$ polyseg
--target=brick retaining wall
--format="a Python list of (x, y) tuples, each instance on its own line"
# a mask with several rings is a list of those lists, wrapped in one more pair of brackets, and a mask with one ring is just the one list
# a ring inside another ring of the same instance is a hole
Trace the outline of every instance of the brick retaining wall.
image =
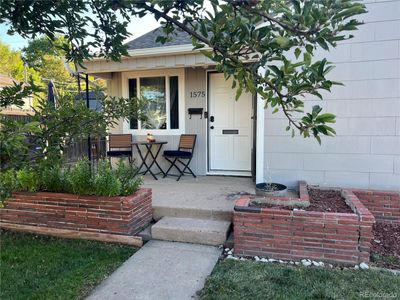
[(381, 191), (369, 190), (354, 189), (353, 192), (360, 200), (371, 212), (374, 216), (377, 222), (390, 223), (400, 223), (400, 192)]
[(238, 200), (235, 205), (234, 216), (234, 246), (235, 254), (246, 256), (260, 256), (278, 259), (299, 260), (304, 258), (349, 264), (352, 264), (369, 261), (371, 242), (373, 236), (372, 229), (375, 218), (351, 191), (343, 191), (343, 195), (354, 213), (338, 213), (289, 210), (274, 208), (262, 208), (249, 206), (251, 198), (243, 198)]
[(0, 210), (0, 221), (9, 223), (40, 226), (64, 229), (71, 229), (82, 231), (96, 232), (129, 235), (136, 234), (152, 220), (152, 189), (142, 188), (132, 195), (124, 197), (109, 197), (87, 196), (59, 193), (37, 192), (39, 193), (13, 193), (11, 198), (7, 202), (6, 207)]

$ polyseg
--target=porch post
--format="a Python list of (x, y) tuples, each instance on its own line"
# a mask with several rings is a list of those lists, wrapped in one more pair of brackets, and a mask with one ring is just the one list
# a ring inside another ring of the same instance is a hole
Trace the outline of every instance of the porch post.
[[(256, 140), (256, 184), (260, 183), (265, 182), (264, 177), (264, 142), (265, 118), (264, 101), (262, 97), (257, 93), (257, 107)], [(265, 68), (259, 68), (259, 72), (263, 74), (265, 72)]]
[[(90, 109), (89, 92), (89, 76), (87, 73), (85, 78), (86, 88), (86, 105), (88, 109)], [(93, 160), (92, 159), (92, 155), (91, 142), (90, 132), (87, 139), (88, 147), (87, 149), (88, 153), (87, 152), (89, 161)], [(78, 75), (79, 77), (79, 74)]]

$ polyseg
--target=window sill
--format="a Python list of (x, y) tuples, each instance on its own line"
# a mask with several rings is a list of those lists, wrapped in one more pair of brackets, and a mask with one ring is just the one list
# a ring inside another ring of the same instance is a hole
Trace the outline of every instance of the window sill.
[(129, 133), (135, 136), (147, 136), (148, 133), (152, 134), (156, 136), (164, 136), (162, 135), (169, 136), (180, 135), (185, 133), (183, 129), (161, 129), (157, 130), (153, 129), (139, 129), (141, 130), (135, 129), (130, 129), (125, 133)]

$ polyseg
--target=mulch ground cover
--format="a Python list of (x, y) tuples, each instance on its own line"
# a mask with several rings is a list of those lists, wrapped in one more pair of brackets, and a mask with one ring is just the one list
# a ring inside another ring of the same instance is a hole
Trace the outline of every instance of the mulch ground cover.
[(372, 242), (371, 255), (371, 260), (376, 266), (383, 267), (393, 269), (400, 269), (400, 224), (388, 224), (378, 223), (374, 225), (374, 238)]
[(352, 209), (348, 206), (341, 194), (340, 190), (325, 190), (313, 188), (309, 188), (308, 191), (310, 198), (310, 206), (306, 208), (306, 210), (313, 211), (326, 212), (349, 213), (353, 213)]
[[(353, 213), (352, 209), (348, 206), (341, 194), (340, 190), (332, 190), (313, 188), (308, 188), (308, 192), (310, 197), (310, 206), (301, 209), (308, 211), (326, 212), (347, 213)], [(279, 209), (292, 210), (299, 207), (292, 206), (274, 205), (269, 203), (255, 202), (251, 202), (249, 206), (253, 206)]]

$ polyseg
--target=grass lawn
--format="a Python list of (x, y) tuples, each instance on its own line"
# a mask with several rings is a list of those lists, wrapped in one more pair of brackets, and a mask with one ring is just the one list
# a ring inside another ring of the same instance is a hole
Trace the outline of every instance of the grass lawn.
[(263, 263), (251, 261), (242, 261), (224, 260), (218, 264), (209, 278), (203, 291), (201, 299), (230, 299), (311, 299), (400, 299), (400, 277), (389, 273), (370, 270), (366, 271), (309, 268)]
[(0, 231), (0, 299), (80, 299), (87, 295), (92, 289), (136, 251), (134, 247), (90, 241), (65, 239), (6, 231)]

